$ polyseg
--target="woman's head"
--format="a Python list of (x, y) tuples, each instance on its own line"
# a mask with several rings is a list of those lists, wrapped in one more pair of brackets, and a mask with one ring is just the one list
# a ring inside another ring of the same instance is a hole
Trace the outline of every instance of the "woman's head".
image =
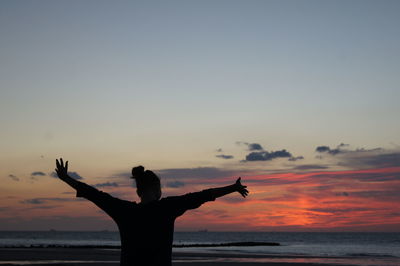
[(139, 166), (132, 168), (132, 178), (136, 180), (137, 194), (141, 198), (142, 202), (148, 201), (157, 200), (161, 198), (161, 187), (160, 180), (157, 175), (153, 172), (149, 170), (145, 171), (143, 166)]

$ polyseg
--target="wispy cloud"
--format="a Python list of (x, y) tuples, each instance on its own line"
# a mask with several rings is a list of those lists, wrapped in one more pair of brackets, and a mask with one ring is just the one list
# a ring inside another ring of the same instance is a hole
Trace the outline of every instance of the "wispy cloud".
[(184, 187), (185, 185), (185, 183), (180, 181), (169, 181), (171, 182), (167, 182), (166, 185), (167, 187), (172, 188), (177, 188)]
[(353, 168), (373, 168), (386, 167), (384, 168), (391, 167), (400, 167), (400, 151), (388, 151), (380, 149), (373, 150), (359, 150), (349, 153), (345, 155), (340, 158), (340, 165), (341, 165)]
[(16, 176), (13, 174), (9, 174), (8, 177), (14, 181), (20, 181), (20, 179)]
[(278, 158), (291, 158), (292, 156), (292, 154), (284, 149), (279, 151), (275, 151), (267, 152), (269, 151), (252, 152), (247, 155), (246, 154), (245, 161), (269, 161)]
[(99, 188), (106, 187), (117, 187), (119, 186), (118, 183), (114, 182), (107, 182), (103, 183), (99, 183), (92, 186)]
[[(85, 179), (76, 172), (68, 172), (68, 175), (73, 178), (77, 180), (80, 180)], [(58, 178), (58, 176), (56, 172), (52, 172), (51, 174), (50, 172), (50, 176), (56, 178)]]
[(220, 154), (215, 156), (218, 158), (225, 159), (232, 159), (235, 157), (231, 155)]
[(78, 201), (82, 201), (82, 199), (80, 198), (67, 198), (49, 197), (47, 198), (45, 197), (41, 198), (35, 198), (27, 199), (20, 201), (20, 203), (25, 204), (32, 204), (37, 205), (44, 204), (48, 202), (69, 202)]
[[(314, 150), (319, 154), (318, 157), (320, 159), (328, 158), (323, 154), (330, 155), (329, 159), (334, 162), (336, 160), (338, 166), (342, 167), (346, 167), (350, 169), (367, 169), (396, 167), (400, 167), (400, 150), (397, 149), (395, 150), (384, 149), (379, 147), (370, 149), (362, 148), (350, 149), (348, 148), (349, 144), (342, 144), (337, 145), (337, 148), (332, 149), (328, 146), (319, 146)], [(342, 147), (346, 147), (345, 149)]]
[(35, 204), (41, 204), (45, 203), (45, 201), (41, 199), (37, 198), (33, 198), (35, 199), (27, 199), (20, 202), (20, 203)]
[(46, 176), (46, 174), (44, 172), (40, 171), (34, 171), (36, 172), (32, 172), (31, 175), (32, 176)]
[(237, 141), (236, 144), (238, 145), (242, 145), (247, 146), (248, 150), (251, 151), (259, 151), (264, 150), (261, 144), (257, 143), (248, 143), (250, 142)]
[(293, 167), (292, 169), (297, 170), (315, 170), (328, 169), (329, 167), (325, 165), (315, 164), (305, 164), (301, 165), (298, 165)]
[(287, 160), (290, 161), (295, 161), (302, 160), (305, 158), (302, 156), (299, 156), (295, 157), (291, 157)]

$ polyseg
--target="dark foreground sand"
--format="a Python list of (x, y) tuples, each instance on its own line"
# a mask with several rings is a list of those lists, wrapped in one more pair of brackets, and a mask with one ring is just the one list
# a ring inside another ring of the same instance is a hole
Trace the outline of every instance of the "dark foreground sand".
[[(48, 266), (119, 266), (119, 250), (113, 249), (79, 248), (0, 248), (0, 266), (11, 265), (32, 265), (39, 266), (43, 265)], [(310, 258), (304, 257), (291, 257), (256, 255), (237, 255), (216, 253), (210, 254), (191, 252), (175, 252), (173, 258), (173, 265), (180, 266), (262, 266), (278, 266), (297, 265), (301, 266), (314, 265), (339, 265), (334, 263), (324, 263), (324, 258), (315, 258), (316, 262), (309, 262)]]

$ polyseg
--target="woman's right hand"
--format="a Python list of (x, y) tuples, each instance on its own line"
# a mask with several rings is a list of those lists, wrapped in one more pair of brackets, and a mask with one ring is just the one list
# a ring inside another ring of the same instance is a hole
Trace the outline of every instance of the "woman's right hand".
[(68, 177), (68, 161), (66, 161), (65, 166), (62, 158), (59, 159), (61, 160), (56, 159), (56, 168), (55, 170), (59, 178), (63, 180)]
[(239, 177), (236, 182), (235, 184), (236, 188), (236, 191), (240, 193), (243, 197), (246, 197), (247, 196), (249, 192), (246, 188), (247, 188), (247, 186), (243, 186), (241, 183), (241, 177)]

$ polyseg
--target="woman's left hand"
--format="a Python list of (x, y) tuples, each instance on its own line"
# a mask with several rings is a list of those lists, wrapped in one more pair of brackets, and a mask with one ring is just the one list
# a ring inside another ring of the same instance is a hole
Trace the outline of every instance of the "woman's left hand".
[(239, 177), (236, 182), (235, 184), (236, 188), (236, 191), (240, 193), (243, 197), (246, 197), (247, 196), (249, 192), (246, 188), (247, 188), (247, 186), (243, 186), (241, 183), (241, 177)]

